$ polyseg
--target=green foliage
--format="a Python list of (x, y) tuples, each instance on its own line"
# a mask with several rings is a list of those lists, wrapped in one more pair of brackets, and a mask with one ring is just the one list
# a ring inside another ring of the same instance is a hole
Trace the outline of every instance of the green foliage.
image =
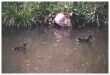
[[(2, 24), (5, 26), (11, 27), (15, 26), (19, 27), (22, 26), (26, 27), (27, 26), (32, 26), (32, 18), (35, 17), (36, 17), (38, 21), (42, 20), (43, 23), (43, 19), (41, 19), (41, 17), (45, 17), (46, 16), (50, 13), (53, 12), (57, 13), (58, 12), (70, 12), (79, 13), (80, 15), (89, 16), (95, 14), (96, 12), (96, 8), (99, 8), (100, 6), (100, 5), (105, 4), (107, 4), (107, 2), (99, 2), (101, 3), (93, 2), (2, 2)], [(101, 15), (106, 15), (109, 14), (105, 11), (109, 9), (106, 8), (105, 10), (105, 8), (101, 7), (103, 9), (101, 10), (97, 9), (100, 12), (102, 12)], [(40, 17), (40, 18), (38, 17), (39, 15)], [(104, 9), (104, 11), (102, 10)]]

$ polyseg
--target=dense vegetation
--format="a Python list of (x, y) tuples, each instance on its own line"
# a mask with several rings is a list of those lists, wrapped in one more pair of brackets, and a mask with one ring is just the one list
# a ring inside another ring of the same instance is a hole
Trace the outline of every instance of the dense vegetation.
[(63, 11), (66, 12), (73, 12), (79, 15), (76, 18), (75, 16), (75, 20), (78, 26), (79, 25), (85, 26), (87, 23), (88, 25), (95, 24), (97, 26), (107, 25), (108, 21), (108, 2), (2, 2), (2, 26), (3, 30), (5, 29), (10, 30), (19, 29), (23, 30), (21, 29), (26, 29), (39, 28), (37, 27), (45, 25), (44, 22), (45, 17), (47, 17), (50, 13), (55, 12), (55, 13)]

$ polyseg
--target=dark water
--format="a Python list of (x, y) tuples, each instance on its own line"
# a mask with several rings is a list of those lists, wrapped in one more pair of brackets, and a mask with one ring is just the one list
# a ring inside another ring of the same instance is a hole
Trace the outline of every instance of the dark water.
[[(49, 31), (46, 33), (40, 32), (36, 30), (31, 31), (27, 31), (18, 33), (13, 33), (7, 34), (2, 36), (2, 72), (5, 73), (107, 73), (108, 71), (108, 34), (107, 30), (99, 31), (96, 32), (96, 29), (85, 29), (81, 31), (75, 30), (71, 31), (67, 30), (59, 30)], [(93, 34), (94, 39), (91, 40), (92, 45), (90, 45), (87, 43), (81, 43), (76, 41), (76, 38), (81, 37), (83, 37)], [(27, 43), (26, 50), (26, 54), (23, 54), (22, 51), (16, 52), (12, 52), (12, 48), (19, 46), (21, 46), (23, 42), (25, 42)], [(96, 33), (93, 32), (95, 31)]]

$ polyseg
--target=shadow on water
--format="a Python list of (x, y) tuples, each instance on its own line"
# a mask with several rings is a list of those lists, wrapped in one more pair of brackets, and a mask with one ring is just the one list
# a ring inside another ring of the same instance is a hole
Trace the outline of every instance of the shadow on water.
[[(107, 73), (108, 71), (108, 31), (101, 31), (97, 32), (93, 35), (94, 39), (95, 40), (91, 40), (91, 43), (93, 44), (90, 45), (86, 43), (81, 43), (75, 40), (79, 37), (89, 35), (95, 31), (97, 30), (93, 28), (89, 29), (85, 29), (80, 32), (77, 30), (63, 30), (65, 29), (59, 30), (55, 29), (49, 32), (47, 29), (46, 33), (37, 31), (38, 30), (26, 31), (13, 33), (9, 33), (2, 36), (2, 72), (5, 73), (34, 73), (32, 72), (38, 73), (42, 73), (40, 72), (47, 73), (89, 73)], [(26, 54), (24, 54), (23, 55), (22, 50), (15, 53), (16, 52), (12, 52), (12, 48), (22, 46), (23, 42), (24, 42), (27, 44), (26, 49)]]

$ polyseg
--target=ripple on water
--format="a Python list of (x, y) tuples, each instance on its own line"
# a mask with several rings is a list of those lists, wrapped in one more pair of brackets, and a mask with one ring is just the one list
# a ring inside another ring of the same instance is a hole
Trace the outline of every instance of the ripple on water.
[(56, 47), (60, 44), (57, 43), (54, 43), (53, 46)]
[(65, 72), (70, 72), (72, 70), (68, 69), (65, 69)]
[(52, 56), (48, 56), (49, 59), (52, 59)]
[(34, 67), (34, 71), (39, 71), (39, 68), (38, 67)]
[(69, 52), (65, 52), (65, 56), (66, 54), (67, 56), (71, 54)]
[(80, 65), (83, 67), (87, 66), (83, 63), (83, 64)]
[(44, 57), (39, 55), (38, 58), (38, 59), (42, 59)]

